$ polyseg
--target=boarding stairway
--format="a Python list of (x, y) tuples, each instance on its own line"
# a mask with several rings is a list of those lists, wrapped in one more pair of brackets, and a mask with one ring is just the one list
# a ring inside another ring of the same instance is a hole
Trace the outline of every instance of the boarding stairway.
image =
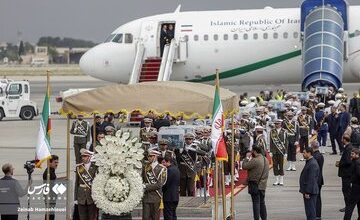
[(148, 57), (144, 58), (146, 49), (140, 40), (137, 45), (135, 60), (130, 79), (129, 84), (133, 84), (137, 83), (155, 81), (169, 81), (172, 73), (172, 69), (176, 53), (177, 47), (176, 41), (173, 39), (170, 44), (164, 46), (163, 57)]
[(348, 6), (345, 0), (305, 0), (301, 6), (301, 22), (302, 44), (303, 78), (302, 86), (303, 90), (309, 89), (311, 87), (333, 86), (336, 89), (342, 87), (343, 69), (343, 63), (347, 61), (349, 55), (347, 49), (348, 45), (347, 41), (348, 21)]

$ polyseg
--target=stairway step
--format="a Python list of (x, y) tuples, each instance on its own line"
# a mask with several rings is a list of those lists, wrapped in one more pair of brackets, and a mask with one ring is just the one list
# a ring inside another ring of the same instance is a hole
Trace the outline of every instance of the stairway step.
[(157, 80), (158, 77), (154, 76), (142, 76), (138, 79), (152, 79)]
[(154, 58), (150, 59), (146, 59), (145, 62), (146, 63), (153, 62), (157, 62), (155, 63), (161, 62), (162, 59), (160, 58)]
[(154, 74), (158, 75), (159, 73), (159, 71), (141, 71), (141, 75), (145, 74), (146, 75), (151, 74), (149, 75), (154, 75)]
[(159, 72), (160, 68), (161, 67), (144, 67), (143, 65), (142, 70), (142, 72), (149, 71), (155, 71)]
[(161, 65), (161, 63), (145, 63), (141, 66), (144, 67), (158, 67), (158, 69)]
[(153, 80), (155, 79), (140, 79), (139, 82), (148, 82), (157, 81), (157, 79)]

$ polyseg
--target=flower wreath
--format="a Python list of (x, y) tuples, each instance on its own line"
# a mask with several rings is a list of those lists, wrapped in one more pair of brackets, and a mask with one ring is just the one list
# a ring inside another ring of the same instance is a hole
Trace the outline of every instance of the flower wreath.
[(137, 138), (131, 138), (130, 132), (124, 132), (120, 130), (116, 132), (115, 136), (107, 136), (99, 142), (102, 144), (95, 147), (97, 152), (94, 156), (95, 163), (99, 168), (99, 173), (94, 177), (92, 188), (92, 197), (97, 207), (105, 213), (118, 216), (130, 212), (140, 203), (144, 193), (144, 185), (140, 173), (142, 166), (141, 160), (144, 158), (144, 152)]

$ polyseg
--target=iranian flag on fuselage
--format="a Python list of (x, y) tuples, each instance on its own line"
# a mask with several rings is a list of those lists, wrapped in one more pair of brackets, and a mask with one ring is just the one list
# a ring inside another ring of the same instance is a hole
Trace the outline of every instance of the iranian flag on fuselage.
[(222, 105), (219, 93), (219, 89), (218, 80), (217, 80), (216, 84), (214, 101), (212, 117), (212, 124), (211, 137), (212, 147), (217, 160), (222, 160), (227, 161), (228, 157), (226, 149), (226, 144), (224, 138), (223, 132), (224, 128), (224, 118)]

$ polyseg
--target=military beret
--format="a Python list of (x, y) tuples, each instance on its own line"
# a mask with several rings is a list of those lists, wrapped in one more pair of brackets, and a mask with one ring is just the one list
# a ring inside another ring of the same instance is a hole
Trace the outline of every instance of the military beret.
[(152, 123), (153, 120), (150, 118), (144, 118), (144, 123)]
[(317, 107), (321, 108), (325, 107), (325, 104), (321, 102), (317, 104)]
[(157, 137), (157, 132), (156, 131), (152, 131), (150, 132), (149, 132), (147, 136), (150, 137)]
[(273, 122), (276, 124), (277, 123), (282, 123), (284, 121), (281, 119), (277, 119)]
[(105, 127), (105, 130), (106, 132), (111, 131), (115, 131), (115, 128), (113, 126), (109, 125)]
[(333, 100), (329, 100), (328, 103), (330, 105), (334, 105), (335, 103), (335, 101)]
[(352, 117), (351, 119), (351, 123), (356, 124), (358, 123), (358, 119), (356, 117)]
[(88, 150), (84, 148), (83, 147), (80, 151), (81, 156), (90, 156), (94, 155), (94, 152)]
[(184, 136), (184, 138), (189, 138), (194, 139), (195, 137), (193, 133), (186, 133)]
[(168, 145), (169, 143), (170, 142), (166, 139), (161, 139), (157, 142), (159, 142), (159, 145)]
[(155, 149), (149, 149), (148, 152), (149, 156), (150, 155), (158, 156), (162, 154), (161, 153)]

